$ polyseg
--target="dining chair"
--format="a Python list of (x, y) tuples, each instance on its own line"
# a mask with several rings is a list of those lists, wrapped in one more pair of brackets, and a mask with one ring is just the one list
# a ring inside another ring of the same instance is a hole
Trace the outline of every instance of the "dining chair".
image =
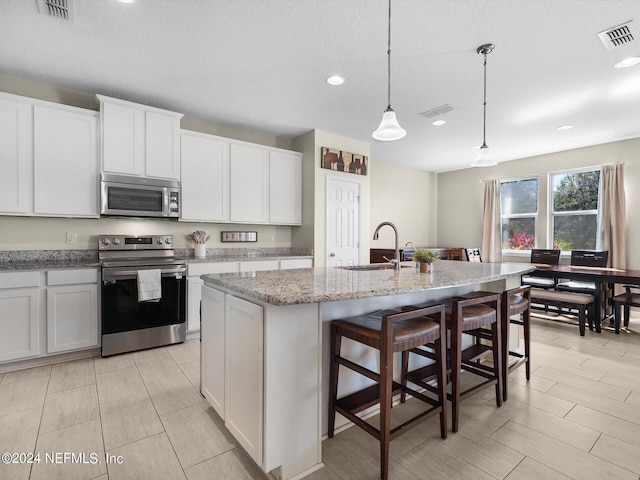
[(481, 255), (480, 250), (479, 248), (464, 248), (465, 254), (469, 262), (475, 262), (482, 263), (482, 259)]
[(624, 315), (623, 317), (624, 325), (623, 329), (628, 333), (630, 333), (628, 329), (630, 316), (630, 307), (640, 307), (640, 286), (628, 285), (624, 285), (625, 293), (614, 296), (611, 300), (614, 311), (614, 321), (615, 333), (619, 333), (621, 321), (621, 306), (624, 310)]
[[(559, 263), (561, 251), (560, 249), (532, 249), (531, 252), (530, 263), (535, 264), (558, 265)], [(554, 289), (557, 283), (556, 279), (537, 277), (536, 276), (523, 276), (521, 281), (522, 285), (528, 285), (535, 288)]]
[[(571, 250), (571, 266), (602, 267), (606, 267), (607, 265), (609, 253), (607, 250), (600, 251), (584, 250)], [(571, 292), (593, 294), (595, 293), (595, 283), (579, 281), (568, 281), (559, 281), (556, 287), (557, 290), (569, 291)]]

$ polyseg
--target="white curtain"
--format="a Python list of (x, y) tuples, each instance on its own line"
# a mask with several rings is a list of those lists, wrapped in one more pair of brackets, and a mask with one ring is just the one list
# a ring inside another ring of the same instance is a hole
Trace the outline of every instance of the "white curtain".
[(609, 250), (609, 266), (615, 268), (626, 269), (626, 211), (624, 181), (624, 164), (619, 163), (612, 165), (603, 166), (602, 217), (601, 244), (603, 250)]
[(489, 262), (502, 262), (501, 222), (500, 183), (499, 179), (495, 179), (485, 181), (484, 190), (484, 205), (483, 222), (482, 245), (482, 256), (484, 261)]

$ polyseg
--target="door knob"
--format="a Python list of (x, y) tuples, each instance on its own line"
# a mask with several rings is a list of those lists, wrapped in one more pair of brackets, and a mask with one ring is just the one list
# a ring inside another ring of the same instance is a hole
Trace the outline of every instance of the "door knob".
[(332, 252), (331, 254), (330, 252), (330, 257), (335, 257), (336, 255), (336, 254)]

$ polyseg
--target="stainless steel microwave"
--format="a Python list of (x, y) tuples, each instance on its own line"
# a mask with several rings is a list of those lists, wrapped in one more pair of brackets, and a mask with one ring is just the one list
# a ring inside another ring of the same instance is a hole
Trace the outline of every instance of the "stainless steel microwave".
[(180, 216), (180, 186), (177, 180), (168, 180), (103, 173), (101, 177), (101, 215), (110, 215), (144, 217), (153, 217), (176, 218)]

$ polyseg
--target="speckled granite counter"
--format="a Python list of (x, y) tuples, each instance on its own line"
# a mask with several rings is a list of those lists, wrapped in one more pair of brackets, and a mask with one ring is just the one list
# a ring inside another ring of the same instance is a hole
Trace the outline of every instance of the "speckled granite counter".
[(349, 270), (342, 268), (314, 268), (289, 270), (202, 275), (205, 285), (213, 287), (221, 287), (248, 297), (274, 305), (288, 305), (316, 303), (365, 298), (441, 289), (460, 286), (477, 285), (520, 275), (533, 271), (534, 267), (528, 264), (484, 263), (477, 263), (454, 261), (436, 261), (432, 273), (422, 274), (415, 268), (403, 268), (399, 271), (390, 270), (368, 271)]
[(94, 268), (100, 266), (97, 250), (25, 250), (23, 251), (0, 251), (0, 271), (5, 270), (13, 271), (18, 270), (47, 270), (63, 268)]

